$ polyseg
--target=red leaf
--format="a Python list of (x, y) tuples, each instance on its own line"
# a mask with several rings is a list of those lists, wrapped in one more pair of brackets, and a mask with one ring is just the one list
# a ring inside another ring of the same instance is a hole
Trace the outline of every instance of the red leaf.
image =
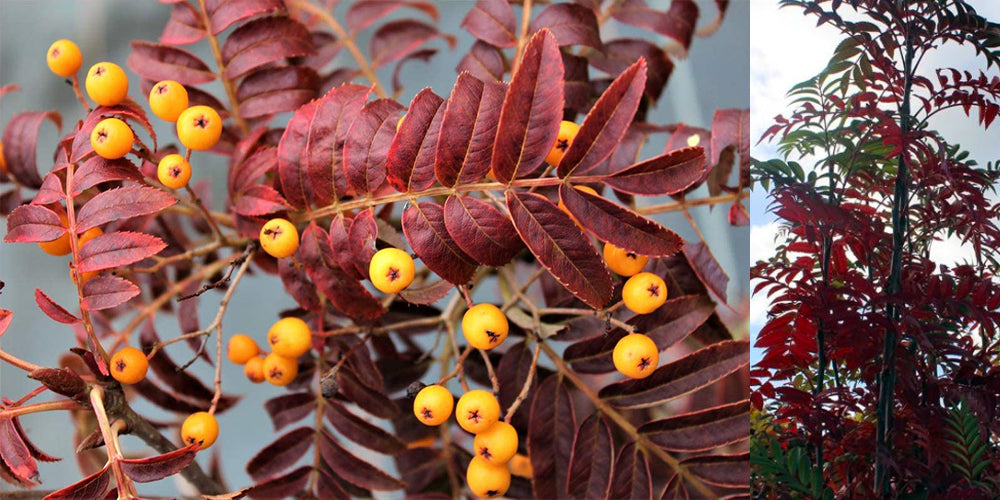
[(204, 38), (206, 34), (206, 29), (203, 23), (200, 15), (187, 1), (175, 3), (172, 8), (171, 15), (160, 38), (161, 43), (172, 45), (183, 45), (195, 43)]
[(749, 362), (749, 340), (732, 340), (711, 345), (660, 367), (647, 378), (623, 381), (605, 387), (599, 392), (600, 397), (618, 408), (641, 408), (657, 405), (713, 383), (741, 368)]
[(128, 180), (140, 183), (144, 183), (143, 175), (133, 163), (126, 159), (108, 160), (96, 155), (89, 158), (74, 171), (73, 180), (73, 195), (78, 196), (85, 190), (105, 182)]
[(612, 15), (615, 19), (623, 23), (656, 32), (671, 38), (676, 47), (672, 52), (676, 52), (680, 57), (685, 57), (691, 42), (698, 16), (698, 6), (691, 0), (672, 0), (669, 10), (665, 13), (647, 6), (644, 0), (627, 0), (615, 6)]
[(212, 29), (212, 34), (217, 35), (236, 22), (254, 17), (264, 13), (284, 11), (284, 2), (280, 0), (206, 0), (206, 9)]
[(341, 435), (366, 448), (382, 453), (394, 455), (407, 449), (406, 445), (396, 437), (381, 428), (350, 412), (345, 406), (334, 400), (329, 400), (324, 409), (324, 414), (326, 418)]
[(37, 463), (31, 454), (28, 446), (11, 418), (1, 418), (0, 423), (0, 458), (12, 474), (15, 479), (27, 486), (33, 486), (39, 481)]
[[(201, 380), (187, 371), (181, 369), (170, 357), (165, 350), (161, 350), (149, 360), (149, 366), (161, 381), (179, 394), (179, 398), (192, 403), (196, 406), (208, 410), (214, 397), (214, 391), (205, 386)], [(154, 346), (161, 342), (152, 323), (147, 320), (140, 335), (140, 342), (143, 349), (147, 352), (151, 351)], [(240, 398), (223, 394), (218, 403), (217, 411), (221, 412), (233, 406)]]
[(380, 491), (388, 491), (402, 489), (406, 487), (404, 483), (380, 470), (354, 455), (339, 445), (336, 441), (327, 431), (323, 430), (320, 445), (320, 450), (324, 461), (336, 475), (350, 483), (362, 488)]
[(237, 28), (226, 40), (221, 49), (222, 57), (225, 64), (225, 78), (235, 79), (265, 65), (293, 57), (316, 55), (308, 29), (301, 23), (288, 17), (280, 16), (271, 16), (253, 20)]
[(298, 461), (312, 446), (316, 430), (309, 427), (300, 427), (281, 436), (258, 452), (246, 465), (247, 472), (254, 481), (259, 481), (284, 470)]
[(564, 51), (562, 54), (564, 69), (565, 88), (564, 92), (565, 96), (565, 102), (564, 106), (568, 109), (582, 111), (590, 106), (593, 90), (591, 85), (588, 67), (589, 65), (587, 58), (578, 56)]
[(320, 78), (313, 68), (302, 66), (287, 66), (276, 68), (265, 68), (259, 69), (245, 77), (237, 89), (237, 98), (240, 102), (240, 115), (246, 118), (258, 118), (289, 111), (294, 111), (314, 98), (320, 86)]
[(735, 147), (740, 157), (740, 171), (742, 176), (748, 175), (750, 164), (749, 109), (724, 109), (717, 110), (713, 117), (711, 137), (711, 156), (710, 165), (717, 165), (724, 149), (731, 146)]
[(492, 152), (491, 147), (495, 140), (500, 111), (504, 98), (505, 87), (502, 83), (496, 82), (485, 83), (467, 73), (461, 73), (458, 78), (447, 102), (441, 125), (441, 132), (437, 145), (434, 169), (437, 179), (444, 185), (450, 187), (456, 184), (467, 184), (479, 180), (489, 171)]
[(264, 499), (287, 497), (290, 492), (300, 492), (306, 485), (314, 470), (311, 465), (305, 465), (279, 477), (271, 478), (267, 480), (256, 484), (247, 491), (248, 497)]
[(398, 413), (397, 408), (387, 396), (379, 388), (375, 388), (361, 381), (353, 371), (348, 369), (342, 369), (337, 372), (337, 380), (339, 391), (347, 400), (356, 404), (360, 408), (377, 417), (384, 418), (394, 418)]
[(575, 498), (602, 498), (607, 490), (610, 480), (612, 471), (614, 444), (612, 439), (611, 430), (606, 421), (599, 412), (595, 412), (582, 423), (575, 434), (569, 466), (567, 492)]
[(41, 310), (48, 316), (55, 321), (66, 324), (75, 324), (81, 320), (59, 305), (40, 289), (36, 288), (35, 293), (35, 300)]
[[(31, 202), (32, 205), (48, 205), (65, 199), (65, 192), (58, 171), (54, 170), (45, 175), (42, 185)], [(66, 164), (62, 164), (55, 168), (64, 170)]]
[(492, 158), (492, 172), (498, 181), (508, 183), (513, 179), (532, 173), (541, 165), (555, 142), (562, 115), (564, 102), (563, 69), (561, 56), (554, 38), (548, 30), (541, 30), (534, 35), (524, 51), (522, 61), (513, 75), (502, 108)]
[(508, 191), (506, 196), (508, 209), (518, 234), (539, 261), (564, 287), (593, 308), (600, 309), (611, 299), (613, 285), (610, 276), (602, 260), (587, 238), (568, 215), (542, 196), (531, 193), (520, 193)]
[(648, 75), (645, 92), (653, 101), (658, 101), (673, 69), (673, 63), (662, 49), (650, 41), (638, 39), (618, 39), (604, 43), (604, 56), (596, 54), (588, 60), (595, 67), (611, 75), (617, 75), (641, 58), (645, 60), (648, 66)]
[(465, 284), (470, 280), (477, 266), (459, 247), (448, 232), (445, 224), (443, 207), (436, 203), (427, 201), (414, 203), (404, 211), (402, 218), (402, 227), (407, 240), (414, 251), (428, 268), (446, 280), (457, 285)]
[(341, 270), (332, 268), (327, 265), (323, 254), (326, 243), (323, 231), (312, 222), (302, 236), (298, 254), (304, 265), (308, 275), (318, 289), (340, 311), (354, 318), (365, 319), (374, 319), (383, 313), (381, 303), (356, 281), (345, 275)]
[(368, 264), (376, 252), (376, 240), (378, 236), (378, 225), (374, 217), (373, 209), (369, 208), (361, 212), (353, 219), (348, 232), (348, 239), (350, 251), (353, 257), (349, 262), (363, 279), (368, 279)]
[(244, 191), (237, 196), (233, 204), (233, 210), (237, 213), (248, 216), (257, 216), (275, 213), (289, 208), (285, 201), (278, 192), (271, 187), (266, 185), (251, 185)]
[[(353, 222), (352, 219), (344, 219), (343, 216), (339, 216), (332, 220), (329, 233), (329, 238), (330, 246), (332, 251), (331, 256), (332, 263), (350, 277), (357, 280), (366, 279), (368, 272), (362, 272), (355, 264), (352, 249), (354, 248), (350, 241), (349, 234), (349, 229)], [(374, 254), (374, 249), (371, 249), (372, 255)]]
[(628, 500), (649, 500), (652, 496), (652, 480), (645, 454), (636, 445), (633, 440), (624, 445), (617, 455), (606, 498)]
[(681, 463), (695, 476), (701, 479), (706, 483), (729, 488), (749, 488), (751, 473), (750, 469), (749, 452), (740, 454), (708, 455), (684, 459)]
[(7, 218), (7, 233), (2, 241), (9, 243), (20, 242), (43, 242), (55, 240), (67, 232), (57, 213), (45, 207), (36, 205), (22, 205), (13, 210)]
[(546, 8), (531, 22), (529, 32), (535, 32), (541, 29), (547, 29), (551, 31), (559, 46), (574, 45), (584, 45), (598, 49), (602, 49), (598, 21), (594, 11), (583, 6), (570, 3), (554, 3)]
[(438, 20), (438, 11), (432, 2), (389, 0), (360, 0), (351, 4), (346, 15), (345, 22), (351, 33), (357, 33), (387, 16), (398, 8), (405, 7), (422, 11), (436, 21)]
[(173, 451), (150, 457), (138, 459), (120, 459), (119, 462), (125, 474), (135, 481), (142, 483), (153, 482), (177, 474), (184, 469), (195, 459), (196, 451), (193, 445), (173, 450)]
[(644, 60), (639, 60), (616, 78), (601, 96), (585, 118), (583, 124), (559, 164), (558, 173), (560, 177), (566, 177), (575, 173), (579, 175), (586, 174), (602, 164), (612, 153), (625, 135), (639, 105), (646, 79), (646, 66)]
[(103, 234), (84, 244), (79, 251), (80, 259), (77, 271), (83, 273), (97, 271), (125, 266), (142, 260), (157, 254), (168, 246), (159, 238), (145, 233), (129, 232), (122, 231)]
[(404, 108), (392, 99), (378, 99), (365, 105), (355, 119), (348, 130), (343, 148), (343, 163), (347, 179), (351, 187), (359, 194), (374, 192), (386, 180), (386, 160), (389, 147), (396, 132), (396, 124)]
[(107, 490), (110, 483), (110, 478), (108, 473), (110, 469), (110, 464), (106, 464), (103, 468), (79, 481), (61, 489), (48, 494), (45, 498), (47, 500), (91, 500), (102, 497)]
[(523, 244), (517, 234), (509, 218), (491, 205), (481, 200), (467, 196), (452, 195), (448, 198), (444, 207), (444, 220), (446, 228), (458, 247), (477, 262), (494, 267), (505, 265), (518, 253), (523, 249)]
[(460, 61), (456, 68), (456, 73), (468, 72), (473, 76), (485, 81), (501, 81), (505, 71), (505, 66), (503, 56), (499, 50), (487, 43), (480, 41), (476, 41), (472, 46), (469, 51)]
[(154, 81), (173, 80), (185, 85), (192, 85), (206, 83), (215, 80), (216, 76), (202, 60), (188, 51), (166, 45), (137, 40), (131, 42), (132, 51), (129, 56), (127, 62), (128, 67), (143, 78)]
[(411, 286), (398, 293), (403, 300), (412, 304), (425, 305), (431, 304), (443, 298), (454, 288), (453, 284), (444, 280), (439, 280), (431, 284), (418, 287)]
[(449, 35), (443, 35), (433, 26), (411, 19), (404, 19), (383, 24), (373, 35), (369, 44), (369, 53), (371, 57), (371, 64), (372, 68), (378, 68), (396, 60), (402, 59), (417, 51), (420, 46), (442, 35), (452, 47), (456, 41)]
[(301, 263), (297, 262), (292, 259), (278, 259), (278, 271), (285, 289), (296, 302), (299, 306), (308, 311), (317, 312), (322, 312), (322, 309), (316, 287), (311, 281)]
[(264, 406), (273, 423), (275, 431), (279, 430), (306, 417), (315, 410), (316, 398), (312, 393), (308, 392), (287, 394), (272, 398), (266, 401)]
[(117, 276), (105, 275), (99, 275), (85, 282), (83, 286), (83, 296), (80, 307), (85, 310), (94, 311), (112, 308), (122, 304), (140, 294), (140, 288), (133, 283)]
[(111, 222), (146, 215), (154, 214), (176, 203), (174, 197), (156, 188), (146, 187), (128, 186), (99, 193), (84, 205), (76, 214), (76, 229), (79, 234), (89, 229)]
[(562, 498), (566, 488), (576, 426), (575, 414), (571, 395), (560, 376), (553, 375), (546, 378), (536, 390), (531, 406), (530, 419), (527, 434), (528, 440), (527, 445), (533, 473), (532, 478), (533, 493), (536, 498)]
[(13, 313), (8, 310), (0, 308), (0, 337), (4, 334), (9, 327), (12, 321), (13, 317)]
[(604, 181), (615, 190), (637, 195), (656, 196), (678, 193), (703, 180), (705, 175), (704, 166), (704, 149), (700, 147), (689, 147), (670, 152), (647, 160), (615, 173)]
[(686, 243), (683, 248), (684, 254), (691, 266), (701, 282), (718, 297), (724, 302), (727, 301), (727, 286), (729, 278), (726, 274), (705, 242), (701, 241), (697, 243)]
[(515, 46), (517, 42), (517, 21), (510, 5), (506, 0), (478, 0), (475, 5), (463, 19), (460, 26), (480, 40), (500, 48), (510, 48)]
[(5, 145), (4, 156), (7, 163), (8, 171), (19, 183), (31, 188), (39, 188), (42, 184), (42, 179), (37, 171), (36, 158), (37, 143), (40, 128), (45, 120), (50, 120), (61, 131), (62, 119), (60, 114), (54, 111), (44, 112), (25, 112), (14, 115), (7, 124), (3, 132), (2, 141)]
[(705, 451), (722, 446), (726, 446), (750, 438), (749, 428), (746, 424), (750, 416), (750, 404), (749, 399), (739, 402), (675, 416), (668, 418), (649, 422), (639, 427), (638, 431), (659, 447), (668, 451), (694, 452)]
[(277, 149), (272, 147), (264, 147), (256, 150), (248, 157), (237, 163), (238, 167), (229, 169), (228, 186), (230, 196), (234, 196), (238, 193), (245, 191), (259, 178), (264, 176), (272, 171), (277, 165)]
[(424, 190), (434, 183), (434, 170), (435, 154), (445, 109), (444, 100), (427, 87), (414, 97), (404, 119), (394, 137), (388, 151), (386, 161), (387, 178), (396, 190), (403, 192)]
[(603, 241), (610, 242), (616, 246), (641, 255), (654, 256), (672, 255), (681, 249), (683, 241), (677, 234), (654, 221), (644, 217), (601, 196), (584, 192), (564, 183), (559, 189), (560, 199), (569, 212), (593, 234)]

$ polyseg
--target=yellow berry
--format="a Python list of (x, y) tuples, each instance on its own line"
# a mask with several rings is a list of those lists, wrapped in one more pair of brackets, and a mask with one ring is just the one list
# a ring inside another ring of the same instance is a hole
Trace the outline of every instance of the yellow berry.
[(475, 348), (485, 350), (491, 349), (501, 344), (508, 335), (509, 327), (507, 318), (499, 308), (492, 304), (482, 303), (471, 307), (464, 315), (462, 321), (462, 331), (467, 342)]
[(248, 360), (244, 366), (244, 374), (252, 383), (257, 384), (264, 382), (265, 378), (264, 365), (265, 358), (258, 355)]
[(434, 385), (429, 385), (420, 390), (414, 400), (413, 411), (416, 418), (424, 424), (430, 426), (436, 426), (445, 422), (451, 415), (454, 405), (454, 397), (445, 387), (436, 384)]
[(218, 113), (211, 107), (202, 105), (197, 105), (185, 109), (177, 118), (176, 127), (179, 140), (187, 148), (200, 151), (210, 149), (215, 146), (221, 137), (222, 127), (222, 120)]
[[(69, 254), (71, 251), (71, 244), (68, 232), (65, 232), (56, 239), (45, 242), (39, 242), (38, 245), (42, 250), (50, 255), (57, 256), (61, 256)], [(60, 214), (59, 217), (62, 223), (63, 227), (68, 227), (68, 217), (64, 214)]]
[(206, 449), (213, 445), (217, 438), (219, 433), (219, 426), (215, 417), (207, 412), (198, 412), (188, 416), (182, 424), (181, 432), (182, 440), (185, 445), (197, 444), (199, 449)]
[(613, 361), (616, 368), (619, 372), (631, 378), (638, 379), (645, 378), (654, 372), (658, 365), (659, 355), (659, 349), (650, 337), (642, 334), (629, 334), (619, 340), (613, 351)]
[(271, 352), (265, 359), (263, 363), (263, 368), (265, 379), (272, 384), (278, 386), (285, 386), (292, 382), (298, 374), (298, 364), (296, 360), (291, 358), (287, 358)]
[(476, 455), (471, 461), (467, 469), (466, 479), (469, 489), (479, 498), (492, 498), (504, 495), (510, 486), (511, 478), (510, 471), (506, 464), (495, 465)]
[(473, 448), (476, 455), (495, 465), (505, 464), (516, 454), (518, 446), (518, 435), (516, 429), (506, 422), (498, 421), (488, 429), (476, 435)]
[(629, 277), (635, 275), (643, 269), (649, 260), (648, 256), (642, 256), (621, 248), (617, 247), (610, 243), (606, 243), (602, 252), (608, 268), (614, 272), (622, 276)]
[(482, 390), (471, 390), (460, 397), (456, 407), (456, 419), (461, 427), (470, 433), (477, 434), (488, 429), (499, 420), (500, 408), (499, 403), (492, 393)]
[(262, 228), (260, 232), (260, 243), (265, 252), (276, 258), (282, 258), (290, 256), (295, 253), (299, 245), (299, 236), (296, 227), (286, 219), (276, 218), (268, 221)]
[(574, 122), (568, 121), (562, 121), (559, 126), (558, 134), (555, 143), (545, 159), (548, 164), (555, 166), (559, 163), (581, 127)]
[(667, 288), (663, 279), (656, 275), (648, 272), (643, 272), (630, 277), (622, 289), (622, 295), (625, 306), (630, 310), (638, 314), (649, 314), (664, 304), (667, 298)]
[(145, 354), (137, 348), (131, 347), (125, 347), (115, 353), (112, 357), (110, 363), (110, 370), (112, 377), (121, 383), (126, 384), (134, 384), (144, 379), (148, 369), (148, 361)]
[(287, 317), (279, 320), (268, 330), (268, 341), (271, 348), (274, 353), (287, 358), (296, 358), (311, 350), (312, 338), (308, 325), (301, 319), (296, 317)]
[(61, 39), (51, 44), (47, 52), (46, 58), (49, 69), (56, 75), (68, 78), (76, 74), (82, 64), (82, 55), (77, 45), (72, 41), (65, 39)]
[(127, 76), (122, 68), (114, 63), (106, 62), (101, 62), (92, 66), (88, 72), (85, 82), (85, 87), (88, 95), (93, 101), (102, 106), (113, 106), (122, 102), (127, 96), (129, 83)]
[(150, 91), (149, 100), (150, 108), (154, 114), (163, 120), (169, 122), (175, 122), (183, 111), (188, 108), (189, 101), (187, 91), (180, 83), (170, 80), (167, 80), (156, 83)]
[(407, 287), (413, 280), (415, 273), (415, 265), (413, 259), (404, 251), (394, 248), (386, 248), (378, 251), (372, 258), (369, 267), (369, 276), (373, 285), (384, 293), (397, 293)]
[(530, 460), (526, 455), (520, 454), (516, 454), (508, 463), (509, 470), (512, 474), (520, 477), (531, 478), (532, 476), (532, 468)]
[(123, 120), (116, 118), (108, 118), (99, 122), (92, 131), (90, 138), (91, 144), (95, 152), (102, 157), (108, 159), (118, 159), (124, 157), (132, 148), (134, 141), (134, 135), (130, 127)]
[(227, 346), (227, 356), (230, 361), (241, 366), (256, 357), (260, 351), (258, 344), (249, 336), (242, 334), (236, 334), (231, 337)]
[(192, 174), (192, 169), (190, 163), (182, 155), (176, 154), (168, 154), (161, 159), (158, 165), (157, 172), (157, 178), (166, 187), (172, 189), (180, 189), (186, 186), (190, 179)]

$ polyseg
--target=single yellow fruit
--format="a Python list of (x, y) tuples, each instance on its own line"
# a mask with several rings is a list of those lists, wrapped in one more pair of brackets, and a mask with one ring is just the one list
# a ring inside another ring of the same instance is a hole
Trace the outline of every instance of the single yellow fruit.
[(619, 340), (613, 351), (613, 361), (616, 368), (619, 372), (631, 378), (638, 379), (645, 378), (654, 372), (658, 366), (659, 350), (654, 341), (649, 337), (643, 334), (629, 334)]
[(467, 342), (475, 348), (485, 350), (491, 349), (501, 344), (507, 336), (509, 331), (509, 323), (503, 312), (493, 304), (483, 303), (472, 306), (464, 315), (462, 321), (462, 331)]
[(157, 178), (163, 185), (170, 189), (181, 189), (187, 185), (192, 175), (192, 169), (190, 163), (182, 155), (176, 154), (167, 154), (160, 161), (157, 168)]
[(116, 118), (108, 118), (99, 122), (91, 132), (90, 141), (95, 152), (100, 156), (106, 159), (118, 159), (123, 157), (131, 151), (135, 139), (134, 134), (130, 127), (123, 120)]
[(265, 252), (276, 258), (284, 258), (290, 256), (295, 253), (299, 245), (299, 236), (296, 228), (290, 221), (280, 218), (276, 218), (268, 221), (262, 228), (260, 232), (260, 243)]
[(623, 288), (622, 295), (625, 306), (632, 311), (638, 314), (647, 314), (654, 311), (665, 303), (668, 291), (664, 280), (657, 275), (647, 272), (642, 272), (629, 278)]
[(216, 145), (221, 137), (222, 127), (222, 120), (218, 112), (209, 106), (197, 105), (186, 109), (177, 117), (176, 124), (177, 135), (181, 143), (187, 148), (198, 151), (210, 149)]
[(468, 467), (466, 477), (469, 488), (475, 495), (481, 498), (492, 498), (504, 495), (507, 491), (510, 485), (511, 477), (510, 471), (506, 464), (499, 465), (495, 465), (478, 456), (472, 458)]
[(291, 358), (287, 358), (271, 352), (264, 360), (263, 367), (265, 379), (272, 384), (278, 386), (285, 386), (292, 382), (298, 374), (298, 364), (296, 360)]
[(312, 343), (312, 336), (308, 326), (302, 319), (295, 317), (287, 317), (279, 320), (268, 330), (268, 341), (271, 348), (274, 353), (287, 358), (297, 358), (310, 350)]
[(516, 454), (518, 446), (518, 435), (516, 429), (506, 422), (498, 421), (488, 429), (476, 435), (473, 448), (475, 454), (495, 465), (505, 464)]
[(450, 416), (453, 410), (454, 404), (454, 398), (448, 389), (440, 385), (429, 385), (420, 390), (414, 400), (413, 411), (416, 418), (424, 424), (430, 426), (436, 426), (445, 422)]
[(603, 255), (609, 269), (622, 276), (629, 277), (635, 275), (643, 269), (650, 257), (638, 255), (625, 249), (619, 248), (610, 243), (605, 243), (603, 251)]
[(129, 82), (126, 74), (120, 66), (109, 62), (101, 62), (92, 66), (88, 72), (85, 82), (85, 87), (88, 95), (93, 101), (102, 106), (113, 106), (122, 102), (127, 96)]
[(413, 259), (404, 251), (394, 248), (386, 248), (378, 251), (372, 258), (369, 267), (369, 277), (376, 288), (384, 293), (398, 293), (407, 287), (413, 280), (415, 273), (415, 265)]
[(567, 121), (562, 121), (559, 126), (557, 138), (552, 148), (545, 158), (546, 162), (553, 166), (557, 166), (572, 143), (580, 128), (575, 122)]
[(477, 434), (488, 429), (499, 420), (500, 410), (499, 403), (492, 393), (482, 390), (471, 390), (460, 397), (456, 407), (456, 419), (461, 427), (470, 433)]
[(77, 45), (72, 41), (65, 39), (61, 39), (51, 44), (46, 55), (46, 61), (50, 70), (56, 75), (68, 78), (76, 74), (82, 64), (82, 55)]
[(231, 337), (227, 346), (227, 356), (230, 361), (239, 365), (243, 365), (253, 358), (257, 357), (260, 351), (258, 344), (249, 336), (242, 334), (236, 334)]
[(112, 356), (109, 367), (112, 376), (121, 383), (126, 384), (134, 384), (144, 379), (148, 369), (148, 361), (145, 354), (135, 347), (125, 347), (118, 351)]
[(183, 111), (188, 108), (189, 100), (187, 91), (180, 83), (170, 80), (165, 80), (154, 85), (150, 92), (149, 99), (150, 108), (156, 116), (168, 122), (175, 122)]
[(181, 432), (182, 440), (185, 445), (197, 444), (200, 450), (206, 449), (213, 445), (217, 439), (219, 432), (219, 426), (217, 421), (213, 415), (207, 412), (198, 412), (188, 416), (182, 424)]
[(248, 360), (244, 366), (244, 374), (252, 383), (257, 384), (262, 383), (266, 379), (264, 371), (264, 364), (265, 358), (258, 355)]

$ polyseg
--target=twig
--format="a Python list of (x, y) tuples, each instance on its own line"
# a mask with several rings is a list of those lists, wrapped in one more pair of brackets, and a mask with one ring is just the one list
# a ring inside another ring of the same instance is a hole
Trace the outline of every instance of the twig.
[(114, 475), (120, 498), (131, 498), (137, 496), (132, 478), (125, 474), (119, 461), (122, 457), (116, 433), (111, 427), (104, 404), (104, 389), (99, 386), (94, 386), (90, 392), (90, 401), (105, 443), (112, 471)]
[[(455, 366), (452, 371), (448, 373), (438, 380), (437, 385), (441, 385), (445, 383), (449, 380), (455, 377), (462, 369), (463, 362), (472, 351), (474, 349), (470, 346), (466, 346), (466, 348), (456, 360)], [(442, 363), (442, 367), (445, 365)], [(467, 386), (465, 390), (468, 390)]]
[(486, 350), (477, 349), (480, 353), (482, 357), (487, 370), (487, 372), (491, 381), (493, 395), (499, 395), (499, 383), (491, 361), (488, 354)]
[(531, 18), (532, 4), (532, 0), (524, 0), (522, 10), (521, 26), (513, 61), (511, 73), (513, 74), (519, 66), (528, 37), (529, 29)]
[(76, 74), (73, 74), (70, 80), (71, 85), (73, 89), (75, 95), (80, 102), (85, 113), (88, 113), (92, 110), (89, 104), (82, 94), (79, 84), (79, 80)]
[(731, 193), (691, 200), (638, 207), (636, 210), (639, 214), (646, 215), (678, 211), (687, 208), (699, 206), (720, 204), (732, 202), (748, 197), (751, 194), (747, 191), (740, 191), (736, 193)]
[(196, 206), (201, 213), (203, 217), (209, 225), (214, 235), (221, 245), (226, 244), (226, 237), (220, 230), (210, 211), (205, 207), (200, 198), (189, 183), (185, 188), (191, 198), (192, 203)]
[(0, 410), (0, 418), (11, 418), (25, 415), (35, 413), (50, 411), (67, 410), (79, 410), (85, 408), (75, 401), (67, 399), (12, 407)]
[(526, 398), (529, 392), (535, 375), (537, 370), (537, 364), (540, 353), (540, 343), (536, 341), (532, 356), (532, 360), (527, 377), (518, 395), (507, 411), (504, 421), (510, 423), (515, 413)]
[(191, 294), (185, 295), (178, 298), (178, 302), (186, 300), (201, 295), (210, 290), (225, 286), (229, 283), (235, 269), (239, 266), (245, 265), (250, 259), (248, 258), (252, 252), (254, 243), (250, 243), (244, 251), (243, 255), (232, 261), (226, 275), (220, 279), (212, 283), (204, 285), (197, 291)]
[(2, 360), (13, 366), (29, 372), (33, 371), (42, 367), (21, 359), (0, 349), (0, 360)]

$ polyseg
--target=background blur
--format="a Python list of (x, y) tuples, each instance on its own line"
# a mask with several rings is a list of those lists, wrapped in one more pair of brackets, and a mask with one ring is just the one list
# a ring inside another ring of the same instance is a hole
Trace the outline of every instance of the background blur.
[[(139, 78), (125, 66), (131, 40), (157, 40), (170, 14), (170, 7), (150, 0), (0, 0), (0, 85), (17, 82), (23, 90), (6, 96), (0, 106), (0, 127), (14, 114), (26, 110), (57, 110), (63, 114), (65, 131), (83, 116), (70, 88), (47, 68), (44, 55), (51, 41), (65, 37), (76, 41), (84, 55), (83, 72), (97, 61), (108, 60), (123, 66), (131, 77), (130, 97), (144, 103), (138, 89)], [(680, 122), (709, 129), (715, 109), (750, 106), (750, 0), (734, 0), (720, 30), (712, 37), (694, 40), (688, 60), (675, 61), (676, 67), (658, 107), (649, 113), (649, 120), (660, 124)], [(33, 245), (0, 244), (0, 279), (6, 284), (0, 296), (0, 306), (15, 312), (12, 328), (0, 340), (0, 347), (35, 363), (52, 366), (74, 341), (70, 329), (47, 318), (34, 304), (34, 288), (40, 288), (64, 306), (76, 305), (76, 293), (68, 275), (67, 257), (50, 257)], [(254, 386), (243, 377), (241, 368), (225, 361), (223, 376), (225, 392), (244, 396), (239, 406), (219, 416), (222, 432), (212, 451), (222, 451), (225, 477), (231, 489), (250, 484), (243, 466), (274, 434), (261, 404), (281, 391), (268, 385)], [(691, 212), (730, 279), (728, 294), (731, 307), (740, 314), (727, 313), (737, 336), (748, 335), (745, 319), (749, 306), (749, 228), (732, 228), (726, 221), (725, 205), (712, 210), (696, 207)], [(439, 2), (440, 29), (458, 36), (457, 49), (440, 51), (430, 64), (408, 63), (401, 75), (408, 86), (399, 100), (405, 104), (425, 85), (446, 97), (455, 81), (454, 67), (474, 39), (458, 27), (473, 1)], [(224, 336), (243, 331), (260, 339), (282, 309), (294, 307), (277, 277), (257, 275), (244, 279), (234, 296), (224, 322)], [(57, 489), (81, 478), (72, 455), (72, 430), (65, 413), (30, 415), (22, 421), (33, 441), (46, 452), (64, 458), (61, 462), (39, 465), (44, 489)], [(195, 180), (211, 178), (216, 189), (215, 208), (222, 206), (225, 166), (221, 158), (206, 154), (194, 154)], [(0, 395), (16, 400), (36, 386), (20, 370), (0, 365)], [(44, 126), (38, 154), (40, 171), (47, 171), (57, 134), (49, 123)], [(174, 495), (188, 491), (171, 479), (139, 487), (146, 495)], [(689, 240), (698, 237), (679, 213), (662, 216), (659, 220)], [(201, 300), (202, 323), (209, 322), (217, 308), (218, 294), (208, 293)], [(162, 338), (172, 337), (177, 328), (174, 316), (164, 316), (156, 322)], [(122, 443), (126, 453), (142, 454), (147, 451), (139, 439), (125, 436)], [(161, 144), (176, 140), (171, 128), (154, 118)], [(654, 137), (644, 150), (644, 158), (663, 151), (665, 137)], [(186, 47), (213, 65), (207, 41)], [(162, 420), (170, 416), (140, 401), (137, 410)], [(200, 361), (190, 369), (210, 383), (211, 368)], [(601, 36), (606, 39), (627, 35), (608, 22)], [(171, 357), (182, 362), (190, 353), (187, 346), (178, 344)], [(714, 16), (714, 1), (697, 0), (705, 16)], [(651, 0), (647, 3), (666, 10), (669, 0)], [(354, 64), (345, 50), (339, 57), (347, 66)], [(221, 86), (214, 84), (202, 88), (222, 95)], [(390, 67), (379, 74), (384, 83), (391, 79)], [(376, 494), (376, 498), (394, 498), (399, 494)], [(360, 38), (359, 47), (368, 47), (367, 38)], [(692, 198), (708, 195), (703, 187)], [(381, 464), (392, 471), (390, 459)], [(12, 489), (2, 482), (0, 492)], [(204, 465), (209, 456), (198, 457)], [(661, 200), (645, 199), (650, 205)]]

